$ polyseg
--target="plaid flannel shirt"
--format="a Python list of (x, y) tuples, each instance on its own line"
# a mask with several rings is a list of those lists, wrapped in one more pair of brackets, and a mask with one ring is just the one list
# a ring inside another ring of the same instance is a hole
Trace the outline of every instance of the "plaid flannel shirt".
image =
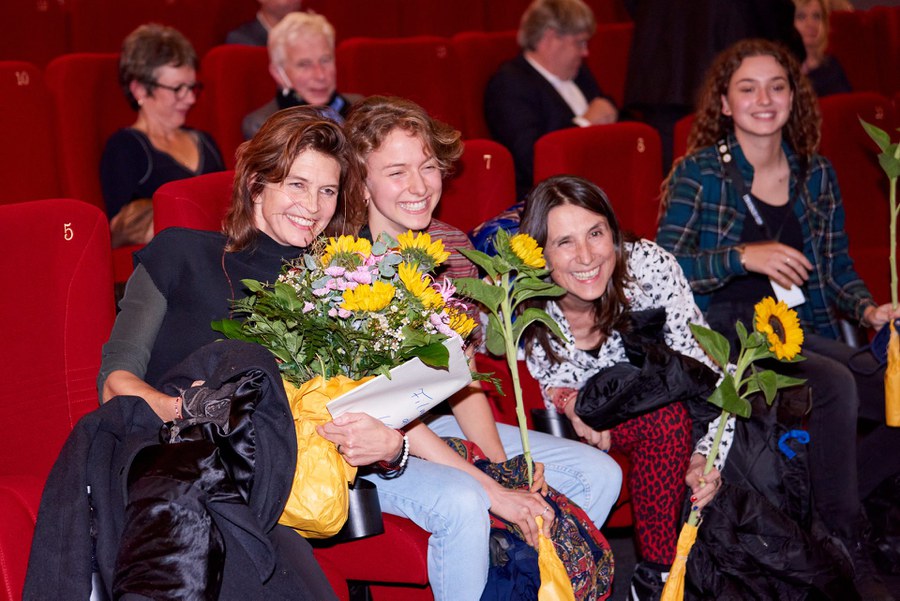
[[(738, 250), (747, 209), (730, 179), (716, 147), (712, 146), (697, 151), (678, 165), (668, 185), (668, 207), (657, 232), (657, 242), (676, 257), (691, 285), (698, 306), (705, 311), (709, 305), (711, 294), (734, 278), (746, 274)], [(790, 165), (790, 201), (802, 228), (804, 253), (814, 266), (803, 289), (807, 302), (796, 308), (803, 326), (819, 334), (833, 338), (841, 336), (837, 317), (846, 316), (860, 321), (866, 307), (875, 305), (870, 293), (856, 272), (848, 252), (848, 241), (844, 225), (845, 215), (835, 174), (829, 160), (819, 155), (812, 156), (805, 186), (797, 186), (799, 163), (797, 156), (785, 143), (784, 150)], [(749, 189), (752, 185), (753, 170), (732, 133), (725, 141)]]

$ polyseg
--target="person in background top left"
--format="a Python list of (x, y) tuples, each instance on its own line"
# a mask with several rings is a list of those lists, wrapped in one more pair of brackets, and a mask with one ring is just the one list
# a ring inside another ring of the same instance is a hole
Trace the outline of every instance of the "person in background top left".
[(184, 126), (187, 115), (194, 104), (202, 87), (197, 78), (198, 58), (190, 42), (176, 29), (156, 24), (146, 24), (135, 29), (124, 41), (119, 62), (119, 82), (127, 100), (137, 113), (137, 119), (131, 126), (118, 130), (107, 141), (100, 163), (100, 180), (110, 226), (113, 247), (147, 243), (153, 235), (152, 196), (158, 187), (171, 181), (224, 170), (224, 164), (218, 147), (209, 134)]

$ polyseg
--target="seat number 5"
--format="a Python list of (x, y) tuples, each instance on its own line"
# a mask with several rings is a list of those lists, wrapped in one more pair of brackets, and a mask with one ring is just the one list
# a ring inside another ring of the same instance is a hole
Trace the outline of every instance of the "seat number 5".
[(74, 232), (72, 228), (72, 223), (64, 223), (64, 240), (68, 241), (72, 240), (74, 236)]

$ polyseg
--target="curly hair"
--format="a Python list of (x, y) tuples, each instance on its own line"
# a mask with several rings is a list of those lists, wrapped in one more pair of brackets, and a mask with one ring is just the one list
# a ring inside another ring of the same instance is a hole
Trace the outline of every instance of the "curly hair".
[[(524, 211), (519, 230), (535, 239), (539, 246), (545, 247), (548, 239), (547, 223), (551, 210), (561, 205), (573, 205), (605, 217), (609, 225), (616, 256), (615, 265), (604, 294), (593, 302), (593, 309), (596, 320), (593, 329), (608, 337), (614, 329), (621, 326), (623, 316), (629, 304), (625, 292), (626, 283), (630, 280), (627, 262), (628, 258), (624, 243), (633, 240), (622, 232), (610, 202), (604, 191), (588, 180), (570, 175), (562, 175), (548, 178), (537, 185), (526, 198)], [(526, 332), (525, 350), (529, 356), (534, 345), (541, 346), (552, 362), (559, 363), (560, 359), (549, 344), (551, 334), (548, 327), (536, 322)], [(546, 308), (546, 300), (529, 302), (527, 306)]]
[(362, 202), (362, 181), (357, 172), (352, 149), (339, 125), (321, 114), (320, 109), (309, 106), (299, 106), (278, 111), (267, 120), (253, 138), (239, 146), (231, 206), (223, 222), (223, 231), (228, 239), (228, 252), (236, 252), (254, 243), (259, 232), (255, 218), (255, 204), (267, 184), (278, 184), (286, 179), (295, 160), (303, 151), (312, 150), (334, 159), (340, 166), (340, 189), (336, 210), (324, 232), (327, 235), (345, 234), (351, 232), (347, 224), (361, 221), (366, 210)]
[(801, 182), (805, 177), (807, 167), (819, 144), (821, 119), (815, 94), (808, 80), (800, 71), (800, 66), (789, 50), (781, 44), (761, 39), (745, 39), (733, 45), (719, 54), (708, 71), (698, 99), (694, 120), (688, 140), (688, 154), (704, 147), (712, 145), (734, 130), (733, 118), (722, 113), (722, 97), (727, 94), (732, 77), (746, 57), (771, 56), (785, 69), (793, 97), (789, 118), (783, 129), (784, 139), (799, 157), (801, 168)]

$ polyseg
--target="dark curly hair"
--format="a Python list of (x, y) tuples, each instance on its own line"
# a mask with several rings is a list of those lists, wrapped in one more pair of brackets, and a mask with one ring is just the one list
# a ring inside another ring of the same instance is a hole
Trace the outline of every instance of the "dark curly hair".
[(805, 178), (809, 161), (819, 147), (821, 118), (815, 94), (807, 78), (801, 74), (800, 66), (790, 51), (783, 44), (761, 39), (745, 39), (733, 45), (719, 54), (708, 71), (698, 99), (695, 117), (688, 140), (688, 154), (714, 143), (735, 130), (732, 118), (722, 113), (722, 96), (726, 95), (732, 77), (746, 57), (771, 56), (785, 69), (793, 97), (789, 118), (783, 129), (784, 139), (800, 158), (802, 182)]

